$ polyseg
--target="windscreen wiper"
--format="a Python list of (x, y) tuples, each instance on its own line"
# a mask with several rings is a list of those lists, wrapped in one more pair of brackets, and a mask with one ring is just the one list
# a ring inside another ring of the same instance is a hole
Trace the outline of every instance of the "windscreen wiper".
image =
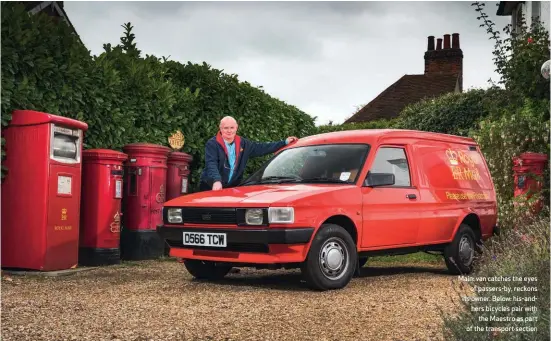
[(306, 178), (301, 180), (300, 182), (305, 183), (311, 182), (316, 183), (339, 183), (343, 184), (348, 183), (350, 182), (334, 178), (320, 177), (315, 177), (313, 178)]
[(289, 176), (270, 176), (268, 177), (262, 178), (259, 182), (260, 184), (267, 183), (275, 183), (294, 182), (301, 182), (301, 180), (299, 177)]

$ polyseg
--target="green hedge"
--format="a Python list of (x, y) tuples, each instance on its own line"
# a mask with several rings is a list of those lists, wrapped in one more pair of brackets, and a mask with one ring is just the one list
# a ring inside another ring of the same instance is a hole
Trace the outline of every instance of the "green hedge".
[[(267, 141), (282, 139), (291, 135), (301, 137), (315, 132), (314, 119), (298, 109), (272, 97), (261, 90), (239, 81), (236, 75), (228, 75), (205, 64), (183, 64), (148, 55), (144, 57), (136, 46), (130, 23), (124, 25), (124, 34), (118, 46), (104, 45), (105, 52), (93, 57), (64, 23), (59, 23), (44, 14), (30, 15), (16, 2), (2, 2), (2, 11), (2, 127), (6, 126), (11, 118), (10, 113), (16, 109), (29, 109), (47, 112), (88, 122), (89, 130), (85, 135), (84, 148), (107, 148), (119, 150), (128, 143), (145, 142), (167, 145), (167, 137), (179, 128), (184, 133), (186, 141), (183, 151), (193, 155), (191, 190), (196, 190), (203, 165), (204, 143), (216, 133), (219, 120), (226, 115), (233, 115), (240, 123), (239, 133), (254, 140)], [(257, 160), (247, 168), (257, 167), (262, 160)]]
[[(206, 63), (200, 64), (182, 64), (171, 61), (167, 63), (169, 70), (169, 79), (172, 83), (182, 87), (188, 87), (193, 91), (199, 91), (198, 104), (201, 109), (200, 115), (190, 116), (183, 122), (182, 128), (186, 136), (186, 144), (196, 160), (193, 167), (202, 167), (204, 162), (204, 146), (208, 138), (214, 136), (217, 132), (220, 119), (226, 115), (231, 115), (238, 121), (239, 127), (238, 134), (256, 141), (276, 141), (291, 136), (303, 137), (315, 133), (315, 127), (313, 118), (298, 109), (279, 100), (270, 97), (261, 89), (253, 87), (247, 82), (240, 82), (236, 75), (225, 74), (221, 70), (215, 69)], [(270, 156), (266, 156), (250, 160), (245, 171), (246, 175), (259, 168)]]
[[(499, 117), (490, 117), (480, 121), (478, 125), (471, 130), (470, 134), (479, 144), (487, 162), (495, 185), (499, 208), (499, 218), (501, 223), (507, 223), (513, 210), (514, 183), (512, 158), (526, 152), (546, 153), (549, 157), (550, 149), (549, 141), (550, 119), (549, 100), (534, 100), (526, 99), (522, 106), (511, 105), (507, 107), (501, 107)], [(549, 206), (549, 167), (545, 167), (543, 190), (543, 197)], [(492, 116), (498, 116), (495, 112)]]
[(433, 99), (426, 99), (407, 106), (401, 112), (394, 127), (401, 129), (409, 129), (443, 133), (464, 136), (466, 136), (471, 128), (475, 125), (477, 121), (489, 115), (491, 107), (498, 101), (504, 100), (505, 96), (502, 90), (492, 88), (488, 90), (472, 90), (462, 93), (449, 93)]

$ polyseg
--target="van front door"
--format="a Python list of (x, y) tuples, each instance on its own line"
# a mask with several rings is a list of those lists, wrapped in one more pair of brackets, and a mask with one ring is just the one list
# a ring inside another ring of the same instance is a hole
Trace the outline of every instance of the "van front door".
[(411, 162), (408, 161), (408, 155), (406, 146), (380, 146), (369, 171), (373, 175), (384, 173), (394, 175), (394, 184), (379, 186), (375, 184), (369, 185), (363, 184), (362, 191), (362, 198), (363, 202), (362, 213), (363, 219), (361, 248), (372, 248), (394, 246), (403, 246), (416, 243), (420, 220), (420, 196), (419, 191), (412, 182)]

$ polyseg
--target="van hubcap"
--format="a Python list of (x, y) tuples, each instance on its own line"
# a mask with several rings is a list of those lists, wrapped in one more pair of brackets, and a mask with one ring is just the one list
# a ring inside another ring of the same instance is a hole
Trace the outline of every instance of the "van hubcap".
[(472, 241), (467, 236), (463, 236), (460, 241), (459, 244), (459, 256), (463, 265), (468, 266), (471, 264), (474, 257), (474, 249)]
[(349, 255), (343, 240), (339, 238), (333, 237), (326, 241), (321, 248), (319, 256), (319, 262), (323, 275), (329, 279), (336, 280), (342, 277), (345, 273), (349, 265)]

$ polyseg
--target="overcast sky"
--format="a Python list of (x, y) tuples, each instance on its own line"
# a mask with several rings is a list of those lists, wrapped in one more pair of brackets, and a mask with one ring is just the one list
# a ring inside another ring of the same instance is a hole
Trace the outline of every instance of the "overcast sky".
[[(445, 34), (459, 33), (461, 47), (464, 54), (464, 89), (488, 87), (488, 78), (498, 79), (492, 59), (493, 43), (476, 18), (477, 14), (469, 1), (463, 2), (81, 2), (65, 1), (65, 9), (82, 40), (93, 54), (100, 54), (104, 43), (118, 44), (123, 31), (122, 23), (132, 22), (138, 47), (145, 54), (168, 56), (174, 61), (200, 63), (205, 61), (215, 68), (239, 75), (239, 79), (264, 88), (267, 93), (299, 108), (312, 116), (318, 116), (316, 124), (341, 123), (356, 111), (405, 74), (422, 74), (424, 70), (424, 53), (427, 47), (427, 36), (434, 35), (437, 39)], [(496, 2), (486, 2), (486, 12), (500, 30), (510, 21), (509, 17), (496, 17)]]

